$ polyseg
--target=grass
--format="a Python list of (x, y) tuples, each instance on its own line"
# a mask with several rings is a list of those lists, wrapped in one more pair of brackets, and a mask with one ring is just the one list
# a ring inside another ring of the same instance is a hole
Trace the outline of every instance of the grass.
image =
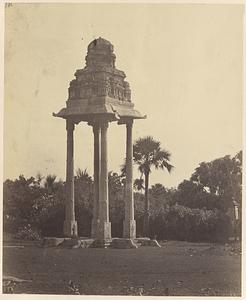
[(162, 248), (146, 247), (141, 247), (137, 249), (76, 249), (42, 248), (32, 243), (22, 243), (23, 247), (9, 247), (5, 244), (3, 251), (3, 276), (13, 276), (30, 281), (17, 283), (10, 292), (17, 293), (46, 294), (73, 294), (96, 295), (161, 295), (184, 296), (241, 296), (241, 255), (228, 246), (205, 243), (194, 243), (169, 241), (162, 244)]

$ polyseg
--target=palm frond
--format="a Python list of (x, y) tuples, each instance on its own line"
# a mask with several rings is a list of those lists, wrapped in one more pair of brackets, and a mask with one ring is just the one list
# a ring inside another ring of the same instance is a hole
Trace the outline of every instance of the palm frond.
[(150, 173), (151, 169), (151, 166), (153, 166), (157, 169), (159, 168), (164, 169), (166, 168), (169, 172), (171, 171), (173, 167), (169, 162), (171, 154), (167, 150), (163, 149), (161, 149), (161, 145), (159, 141), (153, 140), (155, 139), (151, 136), (147, 136), (139, 139), (134, 143), (133, 150), (134, 161), (138, 164), (140, 173)]
[(161, 166), (162, 169), (166, 168), (167, 169), (169, 173), (173, 170), (174, 166), (170, 164), (170, 163), (165, 160), (163, 160), (160, 166)]

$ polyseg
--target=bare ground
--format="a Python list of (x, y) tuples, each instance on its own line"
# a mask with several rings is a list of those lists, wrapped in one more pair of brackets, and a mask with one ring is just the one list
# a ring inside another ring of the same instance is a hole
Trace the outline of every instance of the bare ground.
[[(206, 243), (194, 243), (170, 241), (161, 243), (162, 248), (146, 247), (141, 247), (137, 249), (75, 249), (43, 248), (34, 243), (9, 242), (4, 244), (3, 255), (4, 292), (42, 294), (73, 294), (96, 295), (154, 295), (187, 296), (241, 296), (241, 255), (238, 245), (222, 245)], [(8, 276), (13, 276), (24, 281), (17, 281)]]

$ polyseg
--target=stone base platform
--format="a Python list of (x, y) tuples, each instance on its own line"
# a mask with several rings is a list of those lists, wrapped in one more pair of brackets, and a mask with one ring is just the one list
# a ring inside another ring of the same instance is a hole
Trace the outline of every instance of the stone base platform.
[(134, 241), (142, 246), (143, 246), (159, 247), (160, 249), (161, 245), (158, 242), (158, 241), (154, 239), (152, 240), (149, 238), (136, 238)]
[(152, 240), (148, 238), (135, 238), (137, 239), (119, 238), (106, 239), (102, 240), (100, 239), (86, 238), (80, 237), (76, 238), (60, 237), (62, 238), (54, 237), (47, 237), (42, 240), (41, 247), (56, 247), (73, 249), (80, 248), (102, 248), (125, 249), (136, 249), (143, 246), (161, 247), (159, 243), (155, 240)]
[(138, 248), (138, 246), (134, 241), (133, 239), (123, 238), (113, 238), (111, 243), (109, 247), (111, 248), (120, 249), (134, 249)]
[(52, 247), (71, 248), (89, 248), (94, 241), (94, 239), (86, 238), (61, 238), (51, 237), (47, 237), (43, 239), (42, 246), (45, 247)]
[(110, 245), (112, 241), (111, 239), (94, 239), (91, 245), (90, 244), (90, 248), (108, 248)]

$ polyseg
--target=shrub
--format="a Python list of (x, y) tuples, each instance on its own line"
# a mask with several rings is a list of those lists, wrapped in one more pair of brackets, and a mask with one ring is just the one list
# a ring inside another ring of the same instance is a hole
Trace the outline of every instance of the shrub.
[(17, 239), (28, 240), (39, 240), (41, 238), (40, 233), (36, 228), (31, 227), (31, 225), (29, 224), (25, 226), (19, 228), (15, 236), (13, 236)]
[(156, 215), (152, 215), (150, 219), (150, 228), (151, 236), (156, 236), (160, 240), (168, 239), (177, 240), (183, 240), (197, 242), (201, 241), (222, 242), (226, 241), (228, 238), (230, 230), (230, 220), (228, 216), (219, 210), (193, 209), (178, 205), (165, 208)]

